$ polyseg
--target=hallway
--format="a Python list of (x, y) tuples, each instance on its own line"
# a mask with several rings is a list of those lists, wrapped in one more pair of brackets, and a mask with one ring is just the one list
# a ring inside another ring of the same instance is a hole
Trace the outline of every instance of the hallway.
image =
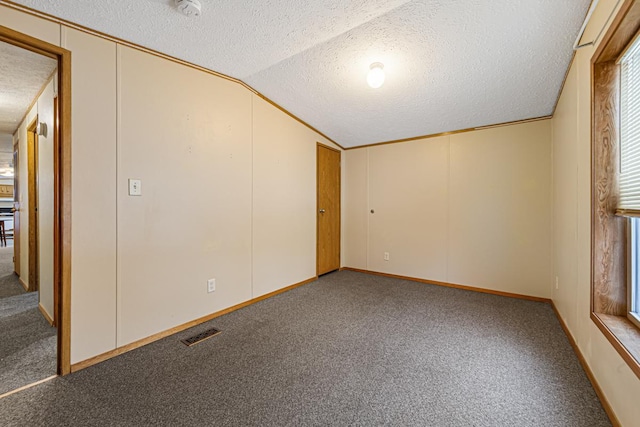
[(56, 374), (56, 329), (50, 326), (38, 309), (38, 292), (26, 293), (24, 289), (19, 282), (18, 276), (13, 273), (13, 246), (0, 247), (0, 395)]

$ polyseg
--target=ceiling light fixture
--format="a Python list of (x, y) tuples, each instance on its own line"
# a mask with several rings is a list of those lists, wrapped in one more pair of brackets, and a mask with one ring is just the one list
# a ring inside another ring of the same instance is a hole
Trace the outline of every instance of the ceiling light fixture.
[(382, 86), (385, 80), (384, 65), (379, 62), (375, 62), (370, 65), (370, 69), (367, 76), (367, 82), (370, 87), (376, 89)]

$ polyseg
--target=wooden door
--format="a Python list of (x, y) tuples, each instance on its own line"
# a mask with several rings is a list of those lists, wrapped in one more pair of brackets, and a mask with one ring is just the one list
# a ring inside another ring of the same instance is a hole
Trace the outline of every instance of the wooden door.
[(39, 289), (38, 236), (38, 163), (38, 138), (36, 132), (37, 117), (28, 129), (27, 137), (28, 175), (28, 213), (29, 245), (28, 249), (29, 279), (29, 291), (36, 291)]
[(13, 147), (14, 183), (14, 191), (13, 214), (13, 226), (14, 230), (13, 232), (14, 254), (14, 271), (19, 277), (20, 273), (20, 206), (19, 191), (20, 187), (19, 176), (19, 142)]
[(321, 275), (336, 270), (340, 268), (340, 225), (341, 215), (340, 202), (341, 152), (337, 150), (318, 144), (317, 149), (317, 267), (317, 274)]

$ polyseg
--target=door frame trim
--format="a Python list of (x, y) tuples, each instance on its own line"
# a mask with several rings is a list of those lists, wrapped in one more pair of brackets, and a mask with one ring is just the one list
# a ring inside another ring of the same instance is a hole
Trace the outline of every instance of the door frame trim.
[[(30, 292), (36, 291), (40, 291), (39, 280), (39, 225), (38, 202), (38, 182), (39, 178), (38, 169), (38, 160), (39, 138), (37, 132), (37, 126), (39, 117), (37, 114), (27, 126), (27, 170), (26, 189), (28, 201), (27, 212), (27, 222), (29, 226), (28, 245), (28, 287)], [(33, 184), (33, 193), (31, 193)]]
[(71, 335), (70, 325), (71, 307), (71, 52), (63, 48), (5, 27), (0, 25), (0, 41), (58, 60), (58, 128), (53, 131), (58, 133), (57, 142), (54, 137), (54, 207), (58, 207), (54, 212), (54, 288), (58, 288), (58, 311), (57, 374), (64, 375), (71, 373), (70, 365)]

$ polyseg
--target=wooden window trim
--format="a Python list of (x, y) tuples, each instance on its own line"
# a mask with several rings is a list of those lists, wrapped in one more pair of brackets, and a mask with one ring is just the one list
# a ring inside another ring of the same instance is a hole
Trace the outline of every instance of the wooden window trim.
[(634, 39), (640, 29), (640, 2), (633, 0), (625, 0), (608, 31), (593, 56), (591, 63), (592, 89), (592, 142), (591, 149), (592, 169), (591, 198), (591, 319), (621, 356), (636, 375), (640, 379), (640, 331), (627, 317), (628, 290), (627, 283), (627, 221), (617, 209), (619, 170), (619, 128), (620, 67), (616, 62), (620, 55)]

